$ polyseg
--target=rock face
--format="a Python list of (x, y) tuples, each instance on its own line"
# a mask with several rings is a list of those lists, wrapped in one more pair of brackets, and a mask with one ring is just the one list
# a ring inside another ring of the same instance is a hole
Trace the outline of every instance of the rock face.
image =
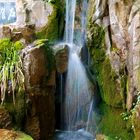
[(42, 27), (46, 25), (48, 21), (48, 17), (50, 16), (53, 11), (53, 7), (49, 4), (44, 2), (45, 1), (39, 0), (17, 0), (16, 3), (17, 7), (16, 11), (17, 9), (17, 20), (16, 24), (18, 25), (22, 25), (22, 26), (26, 24), (27, 22), (31, 24), (35, 24), (37, 28), (38, 27)]
[[(99, 0), (89, 0), (89, 8), (88, 41), (88, 46), (92, 57), (94, 62), (92, 69), (96, 75), (99, 86), (102, 99), (105, 103), (114, 107), (127, 109), (129, 112), (135, 105), (136, 99), (140, 90), (140, 58), (139, 51), (140, 53), (140, 29), (139, 31), (140, 23), (139, 19), (140, 17), (140, 9), (139, 11), (140, 1), (138, 0), (135, 1), (131, 0), (103, 0), (105, 1)], [(139, 137), (140, 128), (136, 128), (138, 133), (135, 133), (136, 137)], [(136, 114), (139, 114), (137, 109)]]
[(55, 91), (55, 79), (54, 58), (50, 48), (46, 45), (48, 41), (37, 41), (39, 42), (35, 42), (33, 46), (25, 49), (23, 52), (23, 60), (26, 88), (27, 92), (29, 96), (29, 107), (30, 109), (27, 118), (26, 126), (26, 131), (36, 140), (44, 140), (48, 139), (53, 135), (54, 131), (55, 120), (54, 116), (55, 107), (54, 109), (55, 103), (54, 95)]
[[(101, 2), (103, 1), (94, 1), (94, 2), (91, 0), (90, 3), (93, 3), (93, 8), (90, 9), (96, 8), (95, 12), (91, 10), (89, 14), (90, 18), (89, 33), (89, 40), (95, 39), (98, 36), (92, 35), (94, 36), (91, 36), (95, 30), (97, 35), (100, 28), (104, 29), (105, 33), (105, 36), (103, 32), (104, 38), (99, 38), (103, 40), (103, 47), (101, 47), (101, 44), (98, 44), (101, 49), (99, 52), (100, 54), (103, 49), (105, 54), (104, 58), (108, 58), (110, 62), (111, 68), (115, 73), (117, 78), (116, 78), (118, 82), (118, 86), (117, 86), (120, 90), (121, 92), (121, 80), (122, 76), (125, 76), (125, 72), (127, 76), (127, 89), (126, 93), (122, 93), (126, 95), (122, 95), (119, 93), (122, 96), (127, 96), (126, 101), (126, 107), (129, 111), (131, 109), (133, 100), (135, 95), (138, 90), (139, 92), (139, 75), (138, 77), (139, 71), (139, 27), (139, 15), (140, 11), (138, 9), (139, 1), (134, 2), (130, 0), (126, 2), (127, 1), (112, 1), (112, 0)], [(97, 45), (97, 43), (93, 41), (90, 45), (91, 47)], [(96, 53), (96, 49), (95, 52), (93, 53)]]

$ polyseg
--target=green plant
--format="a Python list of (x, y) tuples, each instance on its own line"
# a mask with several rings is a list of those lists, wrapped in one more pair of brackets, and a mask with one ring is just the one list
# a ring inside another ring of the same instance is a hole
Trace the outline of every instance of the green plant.
[(131, 112), (124, 112), (120, 114), (122, 118), (124, 121), (129, 121), (127, 120), (131, 119), (131, 114), (132, 116)]
[(23, 47), (23, 46), (19, 41), (15, 43), (11, 42), (10, 39), (4, 39), (0, 40), (0, 79), (1, 97), (1, 105), (3, 105), (6, 97), (6, 93), (7, 93), (11, 94), (13, 99), (13, 103), (15, 104), (15, 93), (24, 90), (24, 76), (22, 70), (22, 62), (20, 57), (19, 52)]

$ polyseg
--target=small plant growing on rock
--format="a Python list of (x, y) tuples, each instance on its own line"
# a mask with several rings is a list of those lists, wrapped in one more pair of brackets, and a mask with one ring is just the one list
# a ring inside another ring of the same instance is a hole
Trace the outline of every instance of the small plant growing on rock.
[(131, 117), (131, 112), (124, 112), (120, 114), (122, 115), (121, 116), (124, 121), (128, 121)]
[(11, 39), (4, 39), (0, 40), (0, 80), (1, 98), (1, 105), (3, 105), (6, 97), (6, 92), (8, 95), (8, 93), (12, 95), (14, 105), (15, 103), (15, 93), (18, 92), (22, 91), (24, 88), (24, 76), (22, 70), (22, 62), (19, 53), (19, 49), (20, 51), (23, 47), (23, 45), (19, 42), (14, 43), (9, 40)]

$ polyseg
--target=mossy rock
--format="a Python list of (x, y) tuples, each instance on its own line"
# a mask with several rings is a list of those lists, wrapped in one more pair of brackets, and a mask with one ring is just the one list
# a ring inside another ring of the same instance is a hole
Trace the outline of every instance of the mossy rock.
[(122, 107), (123, 101), (122, 97), (120, 93), (121, 93), (121, 90), (120, 83), (117, 82), (118, 77), (117, 75), (112, 68), (110, 63), (109, 58), (106, 58), (104, 62), (102, 63), (98, 69), (99, 73), (98, 77), (97, 77), (100, 88), (101, 94), (102, 99), (109, 105), (116, 107)]
[(124, 98), (126, 90), (126, 84), (127, 78), (124, 76), (121, 77), (121, 80), (120, 78), (116, 72), (114, 70), (111, 65), (110, 59), (108, 55), (106, 54), (105, 35), (105, 29), (103, 29), (103, 27), (96, 24), (89, 24), (89, 28), (90, 36), (88, 40), (88, 45), (90, 54), (93, 61), (92, 72), (93, 70), (97, 78), (98, 83), (100, 90), (101, 99), (109, 105), (116, 107), (123, 107), (125, 103), (125, 98)]
[(48, 3), (52, 6), (53, 10), (52, 14), (48, 17), (48, 23), (40, 30), (36, 32), (36, 35), (37, 39), (46, 39), (46, 38), (50, 40), (51, 41), (55, 41), (62, 36), (62, 33), (64, 25), (64, 9), (61, 3), (62, 2), (56, 1), (54, 2), (53, 2)]
[(121, 113), (124, 111), (121, 109), (117, 109), (109, 106), (103, 103), (101, 104), (100, 104), (99, 108), (101, 112), (102, 118), (98, 125), (98, 133), (103, 134), (109, 137), (109, 140), (133, 140), (134, 136), (133, 131), (130, 126), (128, 128), (128, 123), (129, 123), (128, 121), (124, 121), (121, 115)]

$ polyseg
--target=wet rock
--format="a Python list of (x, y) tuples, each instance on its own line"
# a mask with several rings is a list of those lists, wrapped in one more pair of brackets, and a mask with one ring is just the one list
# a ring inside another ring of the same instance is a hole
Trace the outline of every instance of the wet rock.
[(12, 139), (17, 140), (33, 140), (31, 137), (23, 133), (10, 130), (2, 129), (0, 129), (0, 140), (14, 140)]
[(58, 48), (54, 48), (55, 50), (55, 54), (56, 66), (57, 72), (62, 74), (63, 73), (67, 71), (68, 65), (68, 46), (64, 44), (65, 45), (61, 45), (55, 46)]

